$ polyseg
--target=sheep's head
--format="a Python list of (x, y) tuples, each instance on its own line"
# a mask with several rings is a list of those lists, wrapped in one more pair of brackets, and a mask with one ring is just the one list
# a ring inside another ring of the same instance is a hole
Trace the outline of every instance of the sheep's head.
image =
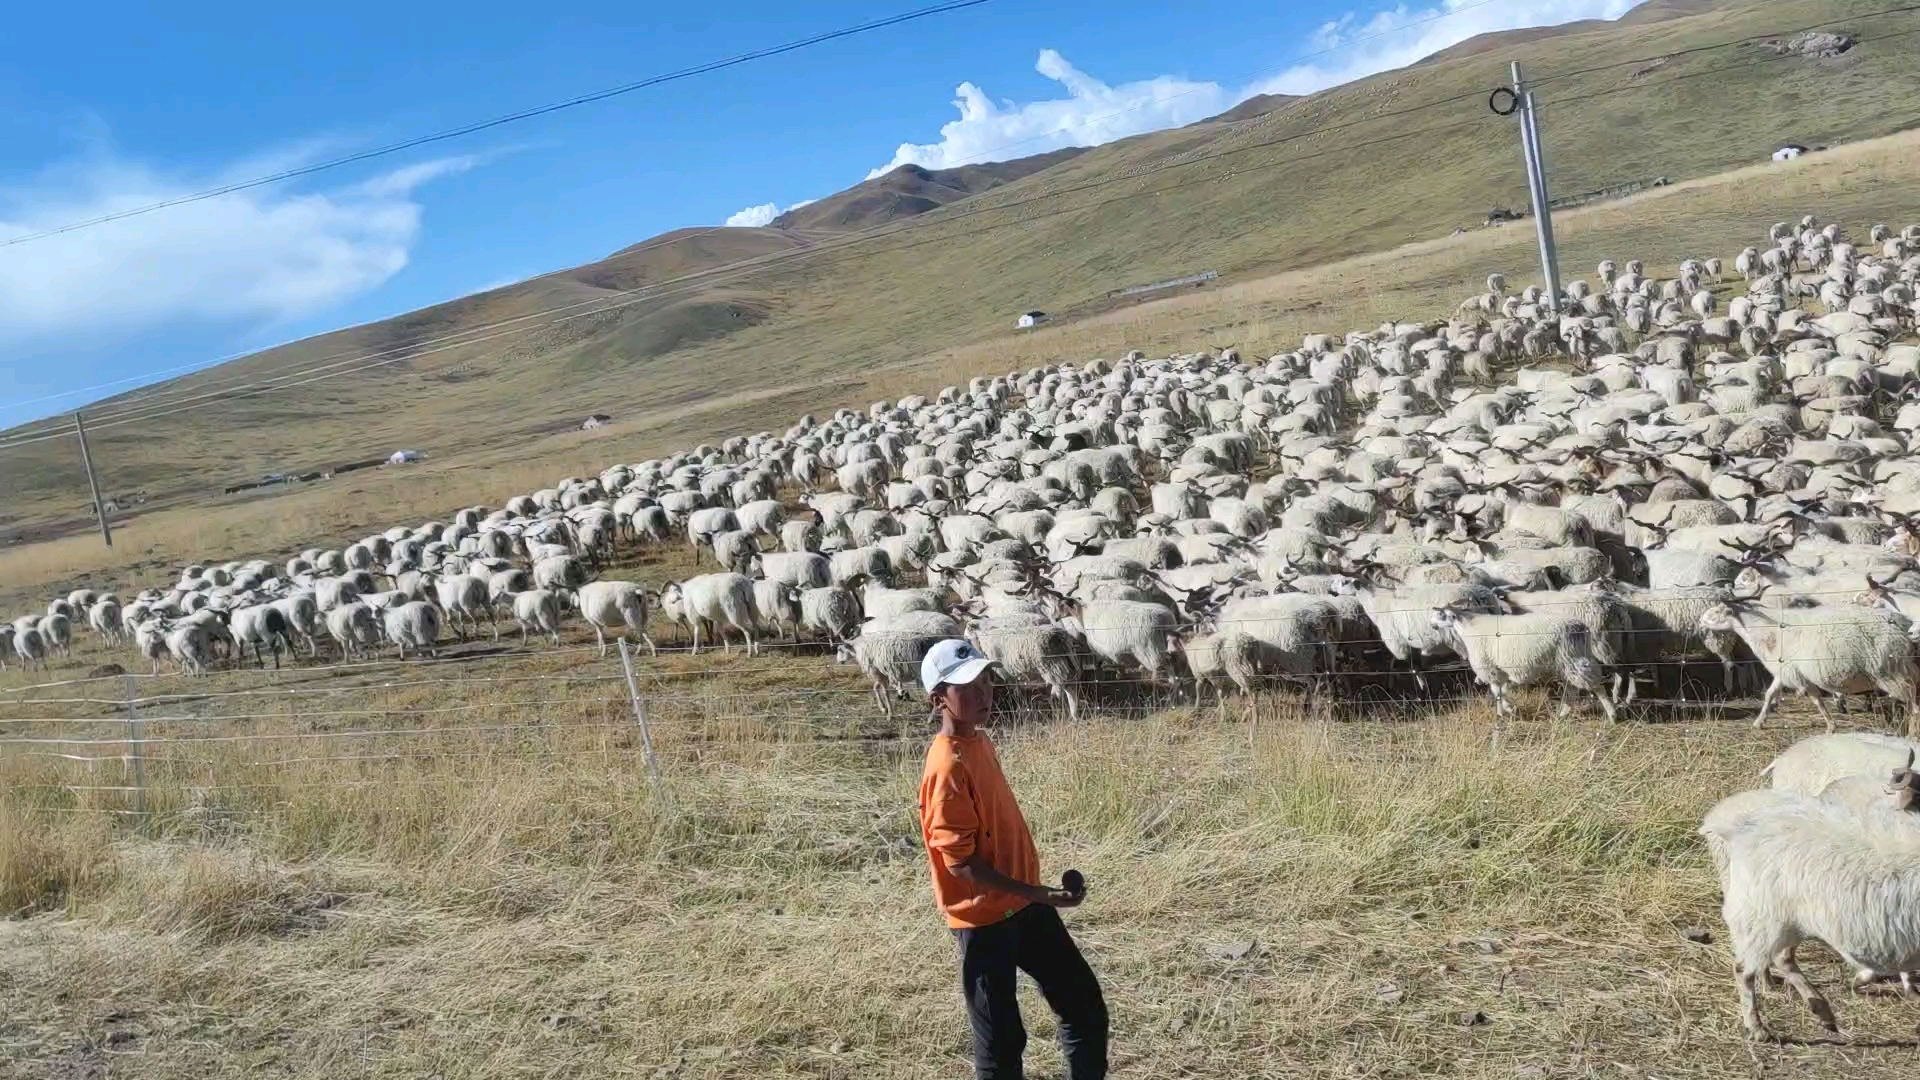
[(1458, 627), (1458, 612), (1452, 605), (1432, 610), (1429, 617), (1430, 625), (1435, 629), (1451, 633)]
[(685, 606), (684, 591), (680, 583), (670, 583), (661, 590), (659, 603), (661, 610), (671, 618), (680, 619), (685, 616)]
[(1905, 766), (1893, 771), (1889, 782), (1888, 791), (1895, 809), (1907, 812), (1920, 811), (1920, 770), (1915, 769), (1915, 752), (1910, 749)]
[(1699, 617), (1699, 625), (1702, 630), (1719, 633), (1732, 632), (1738, 628), (1738, 617), (1733, 603), (1716, 603), (1703, 611)]

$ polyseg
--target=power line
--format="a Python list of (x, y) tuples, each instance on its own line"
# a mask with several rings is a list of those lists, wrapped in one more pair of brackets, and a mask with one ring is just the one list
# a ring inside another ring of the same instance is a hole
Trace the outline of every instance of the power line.
[(11, 246), (254, 188), (396, 153), (628, 94), (643, 89), (749, 63), (832, 41), (936, 15), (986, 4), (989, 0), (949, 0), (943, 3), (672, 71), (616, 86), (365, 150), (314, 164), (294, 168), (10, 238), (0, 242), (0, 246)]
[[(1281, 61), (1281, 65), (1292, 65), (1345, 51), (1366, 42), (1404, 33), (1411, 29), (1445, 20), (1505, 0), (1476, 0), (1428, 17), (1397, 26), (1392, 29), (1351, 38), (1331, 47), (1298, 53)], [(258, 349), (226, 357), (208, 364), (186, 365), (117, 380), (86, 389), (64, 392), (16, 403), (16, 405), (31, 404), (79, 396), (94, 391), (215, 366), (266, 351)], [(170, 398), (162, 398), (163, 389), (156, 388), (157, 393), (141, 400), (131, 400), (120, 403), (123, 408), (140, 408), (174, 404), (191, 399), (190, 388), (182, 387)], [(1163, 105), (1168, 100), (1197, 93), (1205, 87), (1197, 87), (1166, 98), (1157, 98), (1126, 108), (1088, 118), (1088, 123), (1102, 121), (1151, 107)], [(982, 152), (996, 154), (1051, 138), (1053, 133), (1043, 133), (1022, 139), (1001, 143), (987, 148)], [(709, 227), (685, 236), (677, 236), (671, 242), (656, 238), (643, 242), (624, 254), (633, 254), (650, 246), (690, 239), (720, 231), (723, 227)], [(310, 360), (287, 364), (288, 369), (299, 367), (303, 364), (323, 365), (335, 360), (347, 359), (352, 356), (353, 349)], [(456, 336), (486, 328), (471, 328), (435, 339), (427, 339), (402, 348), (439, 344)], [(564, 307), (517, 317), (518, 321), (569, 309)], [(584, 306), (610, 299), (610, 297), (597, 297), (577, 302), (575, 306)], [(1238, 81), (1243, 81), (1256, 75), (1257, 71), (1242, 75)], [(673, 282), (662, 282), (640, 288), (663, 286)], [(203, 393), (217, 388), (199, 387)], [(316, 366), (307, 370), (319, 370)]]
[[(922, 228), (931, 228), (1184, 168), (1482, 97), (1483, 90), (1475, 91), (1162, 164), (1154, 168), (1082, 183), (1010, 202), (946, 211), (873, 227), (817, 245), (781, 251), (469, 329), (432, 341), (418, 342), (195, 396), (136, 406), (95, 419), (95, 430), (174, 415), (226, 400), (305, 385), (521, 333), (545, 329), (573, 319), (610, 313), (643, 301), (681, 296), (712, 278), (727, 281), (798, 257), (825, 254)], [(1789, 28), (1652, 56), (1608, 62), (1538, 80), (1545, 83), (1685, 54), (1697, 54), (1804, 31)], [(1699, 72), (1685, 73), (1667, 79), (1552, 99), (1547, 104), (1641, 90), (1792, 58), (1771, 55)], [(975, 227), (977, 231), (1027, 223), (1033, 220), (1099, 208), (1135, 198), (1163, 194), (1192, 184), (1179, 184), (1005, 222)], [(1344, 151), (1467, 125), (1463, 121), (1275, 162), (1263, 167), (1275, 167)], [(0, 440), (0, 450), (70, 436), (64, 430)], [(948, 238), (940, 235), (874, 251), (876, 256), (913, 248)], [(1855, 17), (1860, 18), (1920, 11), (1918, 4)], [(503, 329), (552, 315), (563, 317), (513, 329)], [(1879, 35), (1872, 40), (1891, 40), (1920, 30)]]

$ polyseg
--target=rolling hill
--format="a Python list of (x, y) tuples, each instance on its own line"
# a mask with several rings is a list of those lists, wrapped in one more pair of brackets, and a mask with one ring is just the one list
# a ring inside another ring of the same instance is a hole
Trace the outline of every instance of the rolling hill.
[(1006, 161), (932, 170), (916, 165), (904, 165), (840, 193), (812, 202), (783, 214), (771, 223), (774, 229), (835, 233), (853, 232), (916, 216), (1045, 170), (1086, 152), (1077, 147)]
[[(1526, 198), (1513, 122), (1488, 114), (1484, 96), (1519, 59), (1538, 81), (1552, 185), (1561, 192), (1593, 191), (1662, 175), (1678, 182), (1763, 160), (1777, 144), (1835, 145), (1920, 126), (1920, 68), (1910, 63), (1920, 13), (1879, 14), (1886, 0), (1656, 0), (1616, 23), (1464, 44), (1426, 62), (1260, 110), (1081, 150), (953, 171), (899, 170), (792, 213), (768, 229), (685, 229), (620, 250), (607, 259), (377, 323), (319, 336), (94, 405), (95, 450), (109, 493), (143, 490), (155, 506), (198, 504), (232, 481), (347, 462), (407, 445), (435, 456), (500, 455), (599, 411), (632, 428), (658, 428), (692, 406), (736, 397), (858, 400), (873, 372), (1006, 333), (1020, 310), (1067, 311), (1116, 287), (1214, 269), (1229, 283), (1440, 236)], [(0, 535), (87, 527), (84, 478), (69, 440), (0, 447)], [(1835, 61), (1780, 55), (1757, 42), (1816, 23), (1859, 35), (1859, 45)]]

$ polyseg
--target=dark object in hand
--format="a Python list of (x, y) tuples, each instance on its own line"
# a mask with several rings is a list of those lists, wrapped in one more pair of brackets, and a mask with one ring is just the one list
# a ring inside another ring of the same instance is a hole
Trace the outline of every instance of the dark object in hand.
[(1077, 896), (1084, 896), (1086, 892), (1086, 883), (1083, 875), (1076, 869), (1067, 869), (1062, 876), (1062, 888)]

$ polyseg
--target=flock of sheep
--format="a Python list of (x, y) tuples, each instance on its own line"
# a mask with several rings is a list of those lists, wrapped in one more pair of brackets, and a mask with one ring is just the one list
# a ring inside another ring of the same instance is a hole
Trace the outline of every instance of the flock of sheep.
[[(920, 657), (935, 640), (966, 635), (999, 664), (1005, 681), (1053, 695), (1075, 716), (1101, 681), (1246, 692), (1282, 680), (1324, 698), (1350, 689), (1336, 678), (1377, 677), (1430, 694), (1439, 673), (1469, 670), (1506, 715), (1515, 689), (1542, 685), (1590, 699), (1611, 720), (1646, 684), (1696, 694), (1702, 680), (1733, 692), (1737, 660), (1754, 660), (1769, 676), (1756, 726), (1786, 690), (1809, 696), (1833, 729), (1825, 698), (1881, 692), (1906, 709), (1910, 733), (1920, 734), (1920, 560), (1920, 345), (1914, 344), (1920, 229), (1875, 226), (1863, 242), (1807, 217), (1733, 260), (1687, 260), (1666, 280), (1608, 261), (1552, 304), (1536, 287), (1512, 294), (1497, 274), (1448, 319), (1308, 338), (1264, 360), (1234, 351), (1051, 365), (854, 410), (602, 472), (420, 526), (398, 526), (338, 550), (185, 569), (172, 589), (147, 589), (129, 602), (84, 588), (2, 628), (0, 646), (32, 665), (68, 648), (76, 623), (196, 674), (223, 655), (262, 664), (330, 640), (348, 658), (391, 646), (402, 658), (510, 621), (557, 644), (562, 618), (575, 611), (596, 629), (647, 636), (650, 612), (691, 630), (694, 649), (738, 635), (752, 656), (771, 638), (820, 642), (861, 667), (886, 712), (915, 685)], [(1736, 934), (1750, 1026), (1752, 981), (1769, 962), (1801, 991), (1788, 933), (1733, 902), (1798, 879), (1804, 828), (1839, 830), (1882, 852), (1880, 807), (1831, 802), (1814, 787), (1707, 819), (1729, 892), (1728, 918), (1776, 929)], [(685, 543), (717, 569), (659, 587), (598, 577), (621, 545)], [(1848, 954), (1876, 972), (1908, 970), (1907, 952)]]

